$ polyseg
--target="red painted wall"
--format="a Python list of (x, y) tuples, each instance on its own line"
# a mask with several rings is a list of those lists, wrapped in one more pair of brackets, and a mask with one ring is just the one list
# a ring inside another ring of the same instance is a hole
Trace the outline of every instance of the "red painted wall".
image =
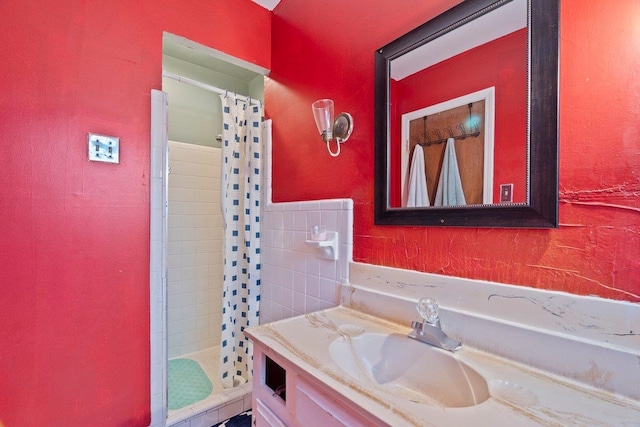
[[(307, 200), (350, 196), (355, 201), (354, 236), (354, 257), (356, 261), (456, 276), (640, 302), (640, 175), (638, 165), (640, 154), (640, 90), (636, 71), (640, 66), (640, 1), (620, 0), (612, 7), (605, 2), (561, 1), (560, 139), (560, 228), (555, 230), (531, 230), (374, 226), (373, 221), (373, 50), (459, 2), (455, 0), (397, 2), (393, 0), (378, 0), (374, 7), (366, 0), (341, 1), (337, 0), (283, 0), (274, 12), (272, 31), (272, 73), (265, 89), (267, 116), (274, 118), (273, 167), (273, 201)], [(356, 128), (337, 159), (329, 156), (316, 132), (310, 108), (311, 101), (324, 97), (334, 98), (337, 109), (352, 113)]]
[[(137, 1), (61, 0), (42, 2), (0, 1), (0, 74), (2, 78), (0, 100), (0, 286), (0, 427), (49, 426), (148, 426), (150, 419), (149, 389), (149, 205), (150, 89), (161, 89), (162, 33), (166, 30), (270, 69), (270, 12), (247, 0), (229, 2), (152, 0)], [(121, 137), (121, 165), (88, 162), (86, 134), (90, 131)]]

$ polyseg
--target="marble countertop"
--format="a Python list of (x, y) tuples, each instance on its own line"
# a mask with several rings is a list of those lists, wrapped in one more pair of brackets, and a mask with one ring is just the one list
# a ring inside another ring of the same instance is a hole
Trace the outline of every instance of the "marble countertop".
[(456, 408), (444, 407), (435, 403), (416, 403), (385, 391), (383, 387), (365, 378), (359, 379), (346, 375), (330, 355), (329, 348), (333, 341), (345, 335), (345, 331), (360, 331), (390, 334), (408, 334), (409, 328), (342, 306), (246, 329), (245, 333), (254, 341), (272, 350), (316, 380), (335, 391), (337, 398), (360, 411), (366, 411), (390, 426), (564, 426), (640, 426), (640, 402), (618, 396), (477, 350), (465, 345), (452, 356), (478, 371), (488, 382), (490, 394), (489, 399), (475, 406)]

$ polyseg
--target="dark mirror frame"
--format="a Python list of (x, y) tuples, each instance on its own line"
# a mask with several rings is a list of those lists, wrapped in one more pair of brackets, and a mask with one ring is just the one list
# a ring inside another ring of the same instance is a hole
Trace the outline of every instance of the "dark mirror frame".
[(375, 56), (375, 87), (374, 124), (375, 144), (374, 191), (375, 225), (413, 225), (470, 227), (558, 228), (558, 120), (559, 42), (559, 0), (528, 0), (529, 16), (529, 41), (528, 148), (528, 201), (523, 204), (509, 204), (477, 205), (470, 207), (389, 208), (388, 168), (389, 126), (389, 80), (391, 61), (405, 53), (428, 42), (441, 33), (459, 26), (478, 14), (482, 14), (508, 2), (504, 0), (466, 0), (376, 51)]

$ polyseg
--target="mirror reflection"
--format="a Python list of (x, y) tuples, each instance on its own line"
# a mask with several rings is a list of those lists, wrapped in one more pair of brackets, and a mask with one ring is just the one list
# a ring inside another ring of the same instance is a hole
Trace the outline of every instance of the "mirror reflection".
[(528, 65), (527, 0), (514, 0), (492, 10), (441, 35), (437, 35), (420, 46), (392, 59), (389, 66), (388, 98), (389, 139), (388, 156), (388, 208), (452, 207), (472, 205), (523, 204), (527, 202), (528, 140), (527, 135)]

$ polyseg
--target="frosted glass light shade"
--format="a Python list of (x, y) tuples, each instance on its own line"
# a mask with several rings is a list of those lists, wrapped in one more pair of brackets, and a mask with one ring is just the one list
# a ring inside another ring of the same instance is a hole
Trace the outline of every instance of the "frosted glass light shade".
[[(353, 120), (350, 114), (344, 112), (340, 114), (334, 119), (334, 102), (330, 99), (321, 99), (312, 103), (312, 110), (318, 131), (321, 135), (322, 139), (327, 145), (327, 149), (331, 156), (335, 157), (340, 154), (340, 145), (346, 141), (351, 135), (353, 128)], [(330, 143), (335, 136), (337, 149), (334, 153), (330, 147)]]
[(326, 143), (332, 139), (332, 132), (334, 117), (334, 102), (330, 99), (323, 99), (315, 101), (312, 105), (312, 109), (317, 128), (323, 139)]

